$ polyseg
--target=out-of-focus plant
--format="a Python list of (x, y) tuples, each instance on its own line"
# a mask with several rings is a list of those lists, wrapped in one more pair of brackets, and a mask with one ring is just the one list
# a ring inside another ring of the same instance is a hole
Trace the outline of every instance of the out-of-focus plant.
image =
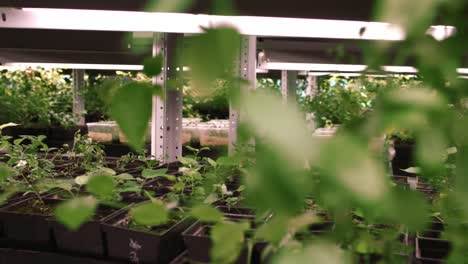
[(329, 126), (351, 122), (363, 116), (366, 112), (371, 110), (375, 92), (368, 90), (365, 83), (364, 83), (359, 79), (353, 79), (336, 76), (334, 76), (320, 84), (317, 94), (308, 102), (308, 110), (313, 113), (314, 113), (316, 121), (319, 127)]
[(213, 119), (225, 119), (229, 117), (229, 83), (224, 80), (216, 80), (211, 93), (209, 96), (199, 96), (196, 90), (191, 87), (189, 82), (184, 88), (184, 98), (183, 113), (185, 117), (198, 117), (205, 121)]
[[(462, 1), (399, 1), (381, 0), (378, 4), (379, 12), (375, 19), (399, 24), (407, 32), (404, 50), (398, 49), (395, 61), (385, 55), (392, 44), (376, 42), (366, 50), (367, 63), (372, 70), (382, 65), (401, 65), (401, 60), (411, 56), (423, 77), (421, 85), (410, 85), (405, 89), (386, 84), (385, 92), (378, 92), (373, 104), (373, 111), (360, 118), (343, 118), (350, 122), (331, 139), (323, 141), (310, 135), (302, 115), (296, 106), (284, 104), (280, 98), (265, 91), (248, 91), (239, 89), (247, 82), (233, 75), (233, 62), (238, 56), (241, 37), (234, 29), (227, 27), (211, 28), (193, 37), (187, 57), (194, 89), (204, 95), (208, 94), (215, 80), (223, 78), (232, 82), (230, 98), (243, 114), (239, 142), (248, 142), (256, 138), (253, 166), (242, 169), (247, 203), (256, 209), (256, 213), (272, 212), (275, 217), (258, 229), (256, 236), (272, 245), (271, 256), (272, 263), (324, 263), (332, 258), (333, 263), (347, 263), (350, 255), (379, 253), (384, 260), (391, 259), (393, 252), (375, 246), (370, 243), (377, 238), (369, 234), (370, 229), (362, 231), (362, 225), (381, 227), (392, 232), (415, 232), (423, 230), (431, 219), (429, 204), (419, 192), (391, 185), (380, 149), (373, 146), (374, 139), (381, 138), (389, 129), (404, 129), (410, 127), (417, 143), (415, 159), (424, 177), (435, 177), (445, 172), (444, 161), (439, 157), (449, 146), (456, 145), (456, 167), (452, 189), (441, 201), (441, 214), (447, 222), (447, 237), (453, 243), (449, 263), (463, 263), (467, 251), (467, 232), (468, 208), (465, 202), (468, 197), (468, 140), (466, 136), (468, 119), (460, 109), (460, 100), (467, 96), (466, 81), (458, 78), (457, 70), (467, 45), (465, 12), (466, 4)], [(162, 87), (151, 88), (141, 82), (117, 87), (112, 100), (111, 111), (133, 147), (141, 148), (151, 109), (151, 96)], [(220, 263), (234, 262), (243, 246), (245, 226), (230, 225), (217, 227), (212, 233), (213, 249), (211, 253), (214, 261)], [(293, 234), (308, 227), (320, 212), (304, 210), (304, 202), (311, 196), (333, 222), (334, 228), (325, 236), (317, 237), (312, 234), (306, 239), (297, 239)], [(457, 35), (439, 43), (425, 35), (437, 17), (457, 27)], [(214, 13), (233, 13), (228, 1), (214, 1)], [(156, 208), (145, 207), (139, 213), (158, 217)], [(200, 163), (184, 160), (190, 169), (197, 169)], [(96, 205), (94, 200), (86, 204), (91, 214)], [(446, 16), (436, 16), (441, 9)], [(64, 208), (77, 208), (65, 203)], [(159, 71), (151, 71), (153, 76), (159, 75)], [(161, 65), (155, 57), (154, 65)]]
[(59, 70), (55, 70), (33, 69), (29, 68), (24, 70), (17, 70), (11, 71), (7, 70), (3, 70), (0, 75), (0, 107), (2, 110), (0, 117), (0, 123), (15, 122), (27, 127), (42, 127), (55, 125), (69, 127), (74, 125), (76, 118), (72, 112), (72, 92), (70, 76), (65, 75)]

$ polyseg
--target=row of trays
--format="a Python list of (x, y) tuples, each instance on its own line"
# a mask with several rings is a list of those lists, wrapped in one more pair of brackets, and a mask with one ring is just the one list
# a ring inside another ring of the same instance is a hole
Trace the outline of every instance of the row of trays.
[[(93, 219), (83, 224), (77, 231), (70, 231), (46, 211), (42, 213), (40, 208), (34, 208), (37, 198), (30, 197), (10, 204), (0, 210), (0, 247), (21, 249), (38, 250), (42, 252), (60, 252), (66, 254), (119, 261), (123, 263), (169, 263), (186, 250), (188, 258), (194, 261), (208, 263), (210, 259), (211, 240), (209, 236), (210, 226), (197, 221), (189, 217), (174, 217), (169, 224), (153, 229), (139, 230), (128, 225), (128, 211), (131, 206), (120, 209), (99, 205)], [(219, 206), (218, 208), (224, 213), (226, 218), (235, 221), (254, 221), (254, 215), (250, 209)], [(44, 197), (43, 202), (51, 208), (62, 200)]]

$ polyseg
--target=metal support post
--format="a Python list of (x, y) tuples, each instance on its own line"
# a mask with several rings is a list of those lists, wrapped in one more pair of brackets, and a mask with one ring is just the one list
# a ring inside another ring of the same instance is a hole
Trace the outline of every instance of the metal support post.
[(285, 103), (296, 103), (297, 77), (298, 73), (295, 71), (287, 71), (283, 70), (281, 73), (281, 90), (283, 99)]
[[(165, 113), (165, 107), (163, 99), (159, 96), (153, 96), (152, 101), (152, 106), (151, 135), (151, 157), (160, 161), (164, 161), (164, 143), (165, 131), (164, 127)], [(155, 57), (158, 55), (162, 54), (164, 59), (163, 64), (164, 66), (167, 57), (166, 54), (166, 34), (154, 34), (153, 39), (152, 55)], [(164, 67), (160, 75), (152, 78), (153, 85), (158, 85), (164, 88), (166, 82), (167, 74), (166, 67)]]
[(74, 69), (73, 72), (73, 114), (77, 116), (78, 118), (76, 124), (76, 125), (80, 126), (84, 126), (85, 124), (85, 118), (84, 114), (85, 110), (85, 102), (84, 98), (81, 94), (81, 90), (83, 89), (85, 84), (84, 81), (84, 77), (85, 71), (80, 69)]
[[(166, 137), (164, 138), (165, 154), (165, 162), (174, 162), (178, 160), (178, 157), (182, 156), (182, 135), (183, 129), (182, 125), (183, 111), (183, 85), (179, 82), (172, 82), (176, 87), (172, 86), (170, 87), (166, 85), (164, 86), (166, 97), (165, 103), (166, 115), (165, 125), (166, 129)], [(176, 80), (178, 77), (179, 70), (182, 71), (183, 66), (178, 67), (177, 65), (175, 53), (178, 40), (183, 38), (183, 34), (167, 34), (166, 44), (167, 48), (166, 60), (167, 80)]]
[[(248, 86), (241, 87), (241, 89), (245, 89), (254, 90), (256, 87), (256, 54), (257, 40), (256, 36), (243, 36), (240, 45), (241, 46), (239, 56), (235, 63), (237, 71), (236, 74), (241, 78), (250, 82)], [(232, 104), (230, 104), (229, 133), (229, 147), (228, 145), (229, 154), (231, 155), (235, 152), (235, 148), (237, 143), (237, 134), (239, 122), (240, 115), (239, 110), (235, 108)], [(242, 112), (241, 115), (245, 115), (248, 113)]]
[(312, 98), (317, 94), (318, 90), (317, 81), (317, 77), (315, 76), (307, 76), (307, 81), (306, 96)]
[(168, 163), (176, 161), (182, 154), (182, 87), (168, 87), (167, 81), (176, 77), (175, 57), (176, 43), (177, 39), (183, 35), (177, 34), (155, 34), (153, 41), (153, 57), (162, 54), (163, 58), (163, 68), (161, 74), (153, 79), (153, 85), (158, 85), (162, 87), (163, 93), (163, 98), (159, 96), (154, 96), (153, 99), (151, 130), (151, 156), (161, 162)]

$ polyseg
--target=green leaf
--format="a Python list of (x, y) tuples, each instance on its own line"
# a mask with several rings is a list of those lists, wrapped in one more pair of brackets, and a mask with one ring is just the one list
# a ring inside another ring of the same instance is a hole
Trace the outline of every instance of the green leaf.
[(227, 157), (221, 157), (217, 159), (216, 163), (221, 166), (238, 166), (240, 164), (240, 160), (239, 157), (235, 156), (231, 156)]
[(19, 138), (17, 139), (16, 139), (13, 141), (14, 145), (19, 145), (26, 139), (24, 138)]
[(287, 218), (277, 216), (272, 219), (271, 219), (267, 222), (259, 227), (256, 231), (255, 235), (258, 239), (269, 242), (275, 245), (279, 244), (279, 243), (284, 237), (288, 232), (287, 225)]
[(194, 159), (186, 157), (178, 157), (178, 161), (179, 161), (185, 166), (194, 167), (198, 166), (198, 162)]
[(115, 177), (116, 179), (128, 181), (129, 180), (133, 180), (135, 179), (134, 176), (128, 173), (124, 173), (120, 174)]
[(163, 57), (160, 55), (159, 55), (155, 57), (146, 57), (143, 63), (144, 67), (143, 72), (149, 77), (153, 77), (158, 75), (161, 73), (163, 65)]
[(97, 170), (92, 172), (92, 173), (89, 174), (93, 175), (105, 175), (112, 176), (116, 175), (116, 172), (112, 169), (106, 167), (102, 167), (98, 169)]
[(118, 190), (120, 193), (129, 192), (139, 193), (141, 191), (141, 187), (134, 181), (126, 181), (125, 183), (120, 186), (119, 186)]
[(348, 254), (337, 245), (325, 242), (317, 241), (312, 244), (308, 245), (302, 250), (288, 250), (287, 248), (283, 250), (278, 254), (276, 254), (272, 262), (274, 264), (304, 263), (318, 263), (337, 264), (341, 264), (352, 263), (351, 260), (350, 255)]
[(199, 151), (199, 150), (190, 146), (185, 146), (185, 148), (194, 153), (200, 152)]
[(168, 170), (167, 168), (162, 168), (160, 169), (155, 169), (157, 170), (149, 169), (144, 169), (141, 174), (143, 178), (153, 178), (165, 176)]
[(191, 215), (199, 220), (203, 222), (213, 223), (220, 222), (223, 218), (223, 214), (217, 209), (211, 206), (207, 205), (198, 205), (191, 210)]
[(116, 186), (116, 182), (114, 180), (111, 176), (103, 175), (99, 176), (92, 176), (88, 181), (86, 185), (86, 189), (91, 193), (97, 196), (102, 197), (107, 197), (111, 196)]
[(210, 158), (206, 158), (207, 162), (214, 168), (216, 168), (218, 164), (214, 160)]
[(388, 180), (385, 176), (384, 168), (380, 162), (373, 157), (366, 144), (364, 144), (356, 137), (342, 133), (329, 140), (326, 145), (322, 147), (320, 157), (321, 165), (328, 176), (326, 180), (334, 183), (345, 188), (356, 198), (361, 200), (374, 201), (382, 199), (388, 190)]
[(211, 239), (213, 243), (210, 254), (211, 254), (211, 261), (214, 263), (234, 263), (239, 256), (241, 251), (244, 246), (245, 237), (244, 234), (249, 228), (249, 223), (247, 222), (236, 223), (232, 222), (222, 222), (224, 223), (219, 223), (214, 226), (211, 231)]
[(397, 223), (404, 225), (411, 232), (420, 231), (424, 229), (429, 220), (430, 208), (428, 203), (421, 193), (415, 191), (407, 190), (400, 188), (392, 188), (392, 200), (386, 203), (382, 203), (381, 210), (386, 210), (384, 211), (393, 215), (389, 216)]
[(80, 175), (82, 176), (77, 176), (74, 181), (76, 181), (74, 182), (80, 186), (86, 185), (89, 180), (90, 176), (88, 175)]
[(175, 182), (177, 179), (177, 177), (173, 175), (167, 174), (163, 176), (161, 176), (169, 181)]
[(190, 45), (186, 48), (187, 53), (182, 56), (191, 70), (191, 78), (192, 86), (199, 96), (206, 96), (211, 94), (211, 88), (216, 79), (228, 76), (233, 73), (233, 62), (238, 54), (241, 41), (241, 37), (235, 29), (227, 27), (219, 28), (207, 29), (205, 33), (192, 36), (190, 40)]
[(158, 226), (164, 224), (169, 220), (168, 213), (163, 203), (159, 201), (152, 201), (150, 202), (146, 202), (135, 206), (135, 207), (131, 208), (130, 213), (133, 219), (137, 224), (145, 226)]
[(66, 201), (57, 206), (54, 212), (56, 219), (60, 222), (66, 227), (71, 230), (76, 230), (86, 221), (91, 219), (96, 209), (97, 205), (97, 200), (91, 196), (81, 197)]
[(129, 143), (134, 149), (139, 150), (143, 148), (144, 143), (149, 121), (151, 116), (153, 88), (149, 84), (133, 82), (120, 87), (114, 94), (110, 107), (110, 114), (117, 122), (122, 132), (126, 137)]
[(43, 193), (56, 188), (68, 191), (70, 192), (73, 188), (73, 180), (69, 179), (62, 180), (56, 179), (45, 179), (36, 183), (36, 187), (39, 192)]
[(12, 169), (10, 167), (3, 163), (0, 163), (0, 182), (2, 182), (6, 179), (12, 175)]
[(211, 194), (207, 196), (203, 202), (203, 203), (208, 204), (212, 204), (217, 201), (219, 200), (219, 198), (215, 193), (211, 193)]

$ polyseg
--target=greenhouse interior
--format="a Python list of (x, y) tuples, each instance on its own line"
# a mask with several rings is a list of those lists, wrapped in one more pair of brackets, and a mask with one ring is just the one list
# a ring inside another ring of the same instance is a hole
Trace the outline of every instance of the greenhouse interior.
[(70, 0), (0, 0), (0, 264), (54, 263), (82, 264), (152, 263), (279, 264), (302, 263), (468, 263), (468, 171), (468, 2), (461, 0), (434, 1), (376, 0), (282, 1), (250, 0)]

